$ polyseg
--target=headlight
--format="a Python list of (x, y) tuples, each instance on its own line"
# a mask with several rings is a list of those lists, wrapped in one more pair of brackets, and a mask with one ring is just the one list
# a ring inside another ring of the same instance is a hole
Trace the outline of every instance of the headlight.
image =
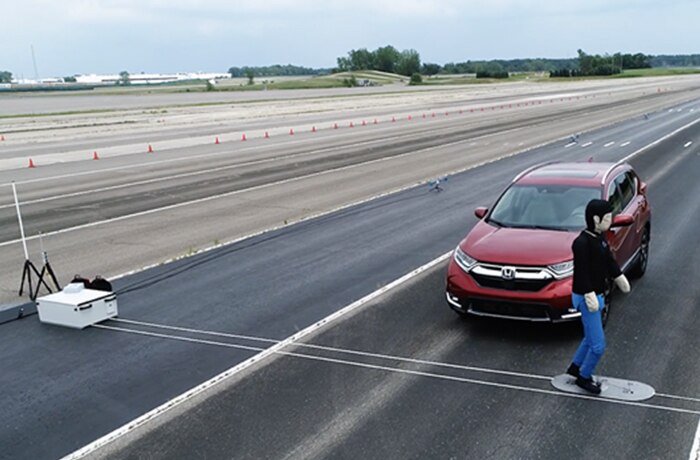
[(456, 263), (460, 266), (460, 268), (466, 272), (469, 272), (477, 262), (476, 260), (465, 253), (458, 247), (454, 250), (454, 259)]
[(562, 279), (573, 275), (574, 264), (572, 260), (560, 263), (547, 266), (548, 268), (554, 275), (556, 279)]

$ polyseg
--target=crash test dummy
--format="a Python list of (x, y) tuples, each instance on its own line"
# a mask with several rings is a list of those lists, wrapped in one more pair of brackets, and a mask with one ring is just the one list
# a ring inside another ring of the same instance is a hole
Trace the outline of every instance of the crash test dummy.
[(612, 207), (608, 201), (593, 198), (588, 204), (585, 211), (586, 227), (574, 241), (572, 245), (574, 268), (572, 294), (572, 303), (574, 308), (581, 313), (584, 336), (566, 373), (576, 377), (576, 385), (593, 394), (601, 394), (601, 385), (593, 379), (594, 371), (606, 348), (602, 319), (602, 315), (605, 304), (604, 296), (608, 280), (614, 280), (615, 285), (624, 293), (630, 292), (630, 285), (611, 252), (605, 235), (612, 223)]

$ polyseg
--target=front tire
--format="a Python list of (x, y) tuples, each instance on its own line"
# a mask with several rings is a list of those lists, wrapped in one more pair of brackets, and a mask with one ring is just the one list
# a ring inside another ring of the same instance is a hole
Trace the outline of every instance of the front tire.
[(605, 306), (602, 311), (601, 314), (601, 319), (603, 327), (605, 328), (608, 321), (611, 307), (611, 291), (609, 288), (604, 295)]

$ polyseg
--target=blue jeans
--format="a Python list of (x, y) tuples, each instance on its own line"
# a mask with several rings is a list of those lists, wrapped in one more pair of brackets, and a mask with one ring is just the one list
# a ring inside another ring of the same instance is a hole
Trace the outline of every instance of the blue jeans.
[(597, 296), (598, 301), (600, 308), (597, 312), (589, 312), (583, 295), (573, 293), (572, 296), (573, 307), (580, 311), (584, 330), (584, 337), (573, 358), (573, 363), (580, 368), (579, 373), (582, 378), (591, 378), (596, 366), (603, 354), (606, 346), (601, 314), (605, 304), (603, 294)]

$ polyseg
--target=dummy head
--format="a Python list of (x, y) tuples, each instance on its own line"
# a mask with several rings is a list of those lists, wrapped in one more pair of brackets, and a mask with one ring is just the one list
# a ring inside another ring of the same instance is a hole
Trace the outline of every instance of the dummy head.
[(597, 199), (593, 199), (587, 205), (585, 213), (587, 229), (597, 233), (603, 233), (609, 229), (612, 221), (612, 207), (608, 201)]

